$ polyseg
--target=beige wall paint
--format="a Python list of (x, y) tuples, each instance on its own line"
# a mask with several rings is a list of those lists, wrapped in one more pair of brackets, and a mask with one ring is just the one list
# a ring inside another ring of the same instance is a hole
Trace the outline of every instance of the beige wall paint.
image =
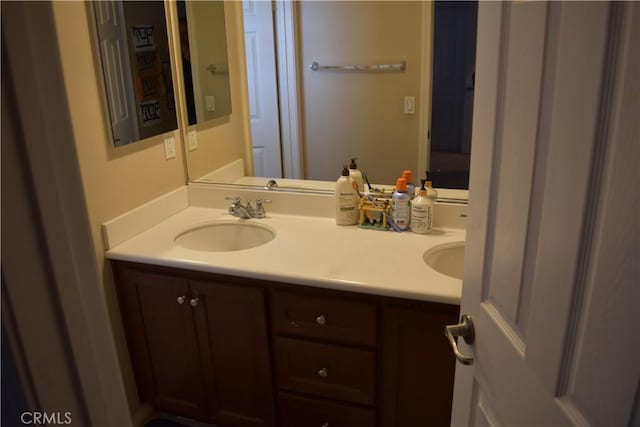
[[(299, 2), (299, 36), (300, 46), (304, 151), (306, 179), (334, 180), (339, 176), (342, 164), (352, 157), (359, 157), (359, 167), (368, 174), (372, 182), (393, 184), (404, 169), (413, 169), (415, 178), (417, 161), (420, 132), (420, 114), (428, 118), (430, 101), (420, 100), (421, 84), (420, 70), (426, 55), (430, 55), (431, 49), (423, 46), (423, 31), (430, 31), (431, 15), (430, 6), (425, 20), (424, 2), (384, 1), (342, 1), (338, 2)], [(366, 73), (312, 72), (307, 66), (314, 60), (327, 65), (384, 63), (407, 60), (407, 71), (400, 73)], [(403, 115), (403, 99), (405, 95), (416, 97), (416, 115)], [(430, 86), (430, 57), (426, 80)]]
[(188, 170), (190, 179), (197, 179), (213, 171), (238, 159), (244, 159), (245, 170), (247, 174), (252, 174), (253, 169), (252, 156), (245, 153), (251, 153), (251, 142), (245, 57), (242, 9), (242, 2), (226, 2), (224, 7), (226, 24), (232, 111), (231, 115), (211, 120), (190, 127), (197, 130), (198, 149), (187, 153)]
[(96, 256), (103, 275), (103, 285), (110, 313), (131, 411), (135, 413), (140, 407), (127, 351), (110, 268), (106, 268), (101, 230), (101, 223), (185, 184), (186, 179), (179, 132), (173, 132), (177, 145), (177, 158), (166, 161), (164, 157), (163, 137), (159, 136), (118, 148), (112, 146), (109, 139), (107, 116), (102, 99), (103, 91), (98, 82), (93, 40), (88, 5), (82, 2), (53, 2), (60, 52), (72, 123), (90, 221)]
[[(224, 1), (194, 1), (186, 2), (190, 55), (193, 78), (193, 85), (197, 116), (197, 122), (201, 123), (205, 121), (228, 115), (232, 112), (230, 85), (229, 64), (227, 48), (225, 16), (224, 12), (225, 6)], [(206, 111), (206, 96), (213, 96), (215, 101), (215, 111)], [(212, 65), (216, 67), (214, 74), (207, 68)]]

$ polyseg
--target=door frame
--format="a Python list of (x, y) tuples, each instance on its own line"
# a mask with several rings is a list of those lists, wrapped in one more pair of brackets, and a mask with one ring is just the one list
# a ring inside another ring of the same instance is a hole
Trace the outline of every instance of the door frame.
[(12, 177), (4, 195), (10, 202), (3, 206), (2, 296), (3, 316), (15, 316), (8, 324), (21, 342), (25, 374), (32, 381), (26, 392), (33, 391), (37, 406), (29, 409), (52, 412), (70, 411), (73, 423), (97, 425), (133, 425), (94, 248), (67, 98), (56, 28), (64, 14), (57, 4), (13, 2), (3, 4), (3, 78), (3, 105), (2, 114), (11, 116), (9, 131), (2, 134), (3, 155), (8, 153), (15, 161), (3, 161), (3, 176)]
[(297, 2), (281, 0), (274, 1), (275, 23), (276, 64), (279, 96), (279, 108), (281, 147), (283, 172), (284, 178), (301, 179), (305, 178), (303, 159), (303, 148), (301, 142), (301, 122), (300, 99), (298, 84), (299, 79), (297, 66), (298, 58), (296, 38), (297, 28), (296, 18), (298, 11)]

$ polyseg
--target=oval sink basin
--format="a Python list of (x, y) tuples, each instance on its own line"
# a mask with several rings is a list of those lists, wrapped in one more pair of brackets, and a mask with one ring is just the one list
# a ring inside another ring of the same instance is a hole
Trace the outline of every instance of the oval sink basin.
[(184, 248), (198, 251), (219, 252), (225, 252), (245, 250), (266, 244), (275, 238), (275, 232), (269, 227), (252, 222), (222, 222), (211, 223), (190, 229), (182, 233), (175, 238), (175, 243)]
[(426, 251), (423, 256), (423, 259), (426, 264), (438, 272), (457, 279), (462, 280), (463, 278), (464, 262), (464, 242), (454, 242), (456, 243), (451, 243), (439, 245)]

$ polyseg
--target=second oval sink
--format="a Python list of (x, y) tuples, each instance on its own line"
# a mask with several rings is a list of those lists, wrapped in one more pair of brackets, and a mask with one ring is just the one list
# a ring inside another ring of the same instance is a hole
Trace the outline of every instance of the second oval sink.
[(423, 259), (426, 264), (437, 271), (448, 276), (461, 280), (463, 279), (464, 261), (464, 242), (454, 242), (456, 243), (451, 243), (439, 245), (426, 251), (423, 256)]
[(275, 231), (266, 226), (252, 222), (242, 222), (220, 221), (221, 222), (211, 223), (195, 227), (180, 234), (174, 240), (176, 244), (184, 248), (198, 251), (219, 252), (225, 252), (245, 250), (266, 244), (275, 238)]

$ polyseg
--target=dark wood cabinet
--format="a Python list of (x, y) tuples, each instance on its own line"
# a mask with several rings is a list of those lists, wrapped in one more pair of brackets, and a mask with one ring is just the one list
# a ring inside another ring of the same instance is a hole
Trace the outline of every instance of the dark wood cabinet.
[(375, 302), (350, 300), (323, 297), (318, 291), (315, 295), (303, 295), (291, 292), (278, 291), (272, 294), (272, 315), (274, 326), (278, 333), (326, 340), (349, 344), (375, 345), (377, 330), (377, 308)]
[(115, 263), (119, 298), (141, 399), (151, 403), (158, 409), (179, 415), (213, 422), (221, 426), (275, 426), (275, 418), (264, 289), (214, 280), (194, 280), (192, 276), (177, 271), (154, 267), (134, 266), (127, 263)]
[(278, 283), (118, 261), (113, 261), (122, 315), (141, 400), (153, 404), (158, 410), (215, 423), (221, 427), (277, 426), (290, 427), (322, 426), (341, 427), (401, 427), (449, 425), (453, 388), (455, 360), (443, 334), (444, 325), (457, 323), (458, 306), (408, 300)]
[(371, 405), (375, 405), (375, 380), (376, 376), (375, 361), (375, 352), (371, 351), (305, 341), (301, 340), (278, 337), (276, 341), (278, 376), (280, 388), (284, 390), (299, 392), (350, 402)]
[(121, 309), (127, 331), (129, 347), (133, 357), (139, 388), (143, 398), (162, 410), (178, 413), (201, 419), (206, 414), (205, 391), (201, 365), (191, 307), (187, 299), (189, 294), (187, 281), (179, 278), (134, 270), (124, 269), (118, 274), (122, 284), (120, 290)]
[(274, 415), (268, 333), (266, 324), (265, 297), (263, 289), (241, 286), (225, 283), (207, 281), (190, 281), (193, 296), (198, 299), (198, 309), (194, 311), (200, 346), (203, 357), (204, 374), (211, 403), (210, 409), (213, 421), (222, 426), (256, 426), (273, 425)]
[(282, 393), (279, 398), (281, 413), (281, 427), (320, 427), (324, 426), (335, 427), (375, 427), (376, 423), (374, 410), (342, 404), (329, 401), (308, 398)]
[(452, 401), (455, 360), (448, 343), (443, 334), (445, 325), (457, 323), (458, 311), (447, 306), (433, 305), (427, 309), (420, 307), (409, 308), (390, 304), (383, 308), (382, 382), (384, 386), (382, 390), (382, 427), (449, 426)]

